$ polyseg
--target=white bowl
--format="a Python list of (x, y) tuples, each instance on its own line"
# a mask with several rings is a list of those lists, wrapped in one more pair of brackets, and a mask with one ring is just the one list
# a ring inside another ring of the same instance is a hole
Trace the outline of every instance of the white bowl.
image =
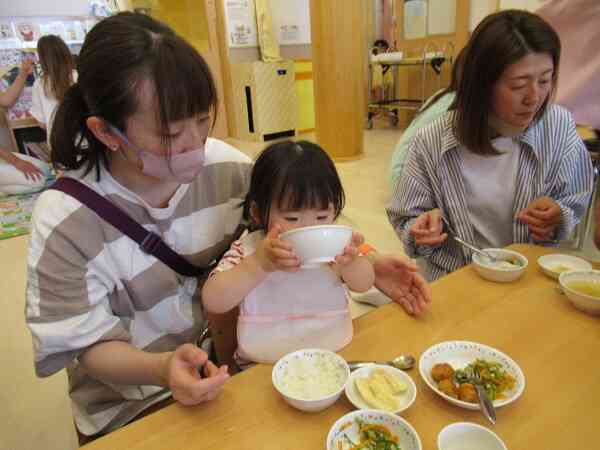
[(423, 352), (419, 360), (419, 371), (422, 378), (432, 390), (450, 403), (463, 408), (473, 410), (480, 410), (479, 404), (466, 402), (452, 397), (439, 390), (437, 384), (431, 376), (431, 370), (437, 363), (448, 363), (455, 369), (462, 369), (477, 359), (483, 359), (487, 361), (501, 363), (503, 369), (507, 371), (515, 380), (515, 385), (513, 389), (505, 393), (505, 398), (493, 401), (494, 407), (498, 408), (514, 402), (523, 393), (525, 386), (525, 377), (519, 365), (507, 355), (494, 348), (478, 343), (466, 341), (450, 341), (437, 344)]
[[(272, 372), (272, 381), (275, 388), (290, 405), (300, 410), (308, 412), (316, 412), (321, 411), (332, 405), (340, 397), (350, 373), (347, 362), (342, 357), (331, 351), (320, 349), (304, 349), (284, 355), (274, 366)], [(287, 382), (293, 377), (303, 376), (304, 386), (318, 386), (319, 376), (324, 376), (323, 366), (332, 368), (338, 372), (340, 381), (336, 383), (335, 390), (323, 395), (303, 395), (292, 391)], [(304, 375), (296, 373), (300, 370), (304, 371)]]
[[(398, 438), (398, 444), (402, 450), (421, 450), (422, 446), (421, 441), (415, 429), (405, 420), (400, 417), (390, 413), (378, 410), (358, 410), (349, 413), (340, 418), (331, 428), (327, 437), (327, 450), (338, 450), (339, 448), (346, 449), (351, 448), (343, 437), (345, 433), (352, 441), (357, 443), (359, 441), (357, 419), (368, 424), (376, 424), (384, 426), (395, 436)], [(342, 443), (341, 447), (338, 446), (338, 442)]]
[(342, 254), (345, 247), (351, 242), (352, 232), (352, 228), (341, 225), (323, 225), (319, 226), (312, 226), (299, 228), (285, 232), (280, 235), (281, 239), (291, 244), (300, 260), (302, 268), (309, 268), (333, 261), (337, 255)]
[(600, 284), (600, 271), (596, 270), (579, 270), (577, 271), (565, 272), (560, 275), (559, 282), (568, 299), (569, 299), (573, 306), (582, 311), (594, 315), (600, 315), (600, 298), (578, 292), (569, 287), (568, 284), (575, 281), (592, 281)]
[(480, 425), (466, 422), (462, 422), (449, 425), (442, 429), (438, 436), (437, 444), (439, 450), (507, 450), (506, 446), (500, 438), (492, 431)]
[[(592, 265), (587, 261), (581, 258), (564, 254), (551, 254), (539, 257), (537, 261), (543, 273), (554, 279), (558, 279), (560, 275), (563, 271), (580, 270), (592, 270)], [(559, 266), (563, 266), (569, 269), (561, 271)]]
[(414, 382), (411, 377), (401, 370), (387, 365), (372, 364), (352, 372), (346, 383), (345, 389), (345, 393), (350, 402), (358, 409), (373, 409), (373, 406), (368, 405), (363, 399), (355, 385), (356, 378), (366, 378), (370, 375), (372, 371), (378, 368), (383, 369), (399, 378), (403, 382), (407, 385), (406, 391), (400, 394), (395, 396), (399, 404), (399, 408), (394, 411), (387, 411), (392, 413), (397, 414), (409, 408), (415, 401), (417, 390)]
[(472, 258), (474, 268), (481, 277), (490, 281), (499, 282), (511, 282), (520, 278), (525, 272), (528, 265), (528, 261), (526, 257), (519, 253), (511, 250), (490, 248), (484, 250), (493, 256), (502, 258), (515, 257), (522, 263), (523, 266), (511, 268), (503, 268), (493, 267), (491, 262), (484, 257), (476, 253), (473, 253)]

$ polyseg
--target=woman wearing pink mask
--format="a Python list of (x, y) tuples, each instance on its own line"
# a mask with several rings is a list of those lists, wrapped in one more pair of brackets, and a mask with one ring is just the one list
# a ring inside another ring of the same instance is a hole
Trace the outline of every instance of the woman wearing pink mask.
[[(569, 236), (587, 210), (592, 188), (592, 166), (583, 142), (577, 135), (574, 121), (568, 111), (552, 103), (552, 95), (556, 87), (560, 55), (560, 40), (552, 27), (537, 15), (524, 11), (506, 10), (489, 16), (478, 25), (465, 48), (463, 69), (455, 100), (449, 111), (416, 135), (410, 147), (405, 168), (388, 210), (390, 220), (403, 242), (409, 256), (420, 257), (429, 279), (436, 279), (469, 263), (472, 254), (449, 236), (450, 231), (481, 248), (503, 247), (515, 242), (524, 242), (552, 244)], [(444, 225), (442, 217), (450, 224), (451, 229)]]
[[(65, 368), (68, 372), (73, 410), (81, 442), (112, 431), (145, 412), (157, 408), (171, 396), (185, 406), (215, 399), (228, 377), (227, 366), (216, 367), (196, 344), (206, 328), (206, 320), (197, 293), (208, 273), (240, 233), (243, 211), (240, 207), (249, 187), (251, 160), (227, 144), (208, 136), (216, 113), (217, 93), (208, 67), (198, 52), (166, 26), (142, 14), (122, 13), (99, 22), (86, 37), (78, 59), (78, 81), (69, 88), (55, 115), (51, 140), (52, 161), (64, 174), (53, 188), (41, 194), (34, 212), (29, 254), (26, 319), (34, 340), (36, 373), (45, 377)], [(429, 296), (426, 284), (409, 264), (396, 257), (376, 257), (378, 286), (417, 313), (427, 306)]]

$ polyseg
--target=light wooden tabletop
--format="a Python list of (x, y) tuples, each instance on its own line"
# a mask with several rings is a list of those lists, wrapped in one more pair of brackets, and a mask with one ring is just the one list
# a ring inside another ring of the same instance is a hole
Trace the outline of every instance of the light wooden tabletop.
[[(356, 320), (354, 340), (341, 353), (346, 359), (385, 360), (402, 353), (410, 353), (418, 357), (431, 345), (448, 340), (469, 340), (495, 347), (512, 357), (521, 367), (526, 377), (526, 389), (518, 401), (497, 410), (498, 423), (493, 429), (504, 441), (509, 449), (546, 450), (588, 449), (600, 448), (598, 429), (600, 421), (600, 319), (578, 312), (557, 289), (557, 283), (542, 274), (536, 262), (537, 257), (554, 250), (524, 245), (512, 246), (530, 259), (527, 273), (520, 281), (508, 284), (497, 284), (482, 280), (469, 266), (432, 284), (434, 304), (431, 312), (419, 319), (410, 318), (396, 305), (386, 305)], [(170, 406), (90, 444), (89, 449), (142, 449), (146, 450), (185, 449), (277, 450), (324, 449), (327, 433), (336, 420), (353, 408), (343, 394), (339, 401), (324, 412), (313, 414), (296, 411), (280, 397), (271, 384), (271, 366), (261, 365), (233, 377), (227, 384), (221, 396), (213, 402), (194, 407)], [(437, 435), (443, 427), (451, 423), (465, 421), (488, 425), (479, 411), (469, 411), (450, 405), (429, 389), (415, 368), (409, 372), (418, 388), (416, 402), (401, 415), (416, 428), (425, 450), (437, 450)]]

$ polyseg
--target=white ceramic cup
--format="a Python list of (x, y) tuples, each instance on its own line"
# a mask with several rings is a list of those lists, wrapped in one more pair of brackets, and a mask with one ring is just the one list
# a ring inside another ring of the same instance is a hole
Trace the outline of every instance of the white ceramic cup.
[(507, 450), (507, 448), (501, 439), (492, 431), (478, 424), (466, 422), (462, 422), (449, 425), (442, 429), (438, 436), (438, 450)]

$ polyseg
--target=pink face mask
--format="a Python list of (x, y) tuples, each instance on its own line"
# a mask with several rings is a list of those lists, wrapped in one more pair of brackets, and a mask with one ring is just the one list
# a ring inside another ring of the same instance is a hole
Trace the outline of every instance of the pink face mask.
[(116, 134), (133, 149), (135, 150), (142, 163), (142, 173), (166, 181), (177, 181), (185, 184), (193, 181), (201, 171), (204, 166), (205, 156), (205, 146), (203, 145), (197, 149), (173, 155), (169, 158), (162, 157), (146, 151), (139, 149), (129, 141), (127, 137), (120, 130), (113, 126), (110, 126), (111, 130)]

